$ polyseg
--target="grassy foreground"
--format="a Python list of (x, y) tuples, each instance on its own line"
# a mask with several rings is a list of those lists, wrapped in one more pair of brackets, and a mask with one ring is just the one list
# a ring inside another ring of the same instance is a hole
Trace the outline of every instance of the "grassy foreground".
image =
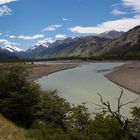
[(10, 121), (5, 118), (1, 115), (0, 116), (0, 140), (26, 140), (25, 136), (26, 130), (21, 128), (20, 128)]

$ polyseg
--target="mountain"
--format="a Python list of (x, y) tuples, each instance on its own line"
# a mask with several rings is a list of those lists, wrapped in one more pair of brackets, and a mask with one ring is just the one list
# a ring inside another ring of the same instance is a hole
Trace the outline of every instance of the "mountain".
[(19, 57), (19, 55), (24, 51), (19, 48), (13, 45), (8, 42), (6, 41), (8, 40), (1, 39), (0, 42), (0, 59), (11, 59), (11, 58), (15, 59)]
[(111, 57), (110, 58), (139, 58), (140, 56), (140, 25), (132, 29), (125, 33), (120, 37), (111, 41), (112, 42), (105, 43), (107, 44), (101, 45), (99, 46), (100, 50), (101, 51), (99, 51), (95, 54), (94, 55), (103, 57), (107, 58)]
[[(26, 52), (24, 52), (18, 48), (14, 46), (15, 47), (8, 45), (4, 45), (0, 44), (0, 58), (18, 58), (16, 57), (25, 58), (32, 58), (30, 59), (39, 58), (56, 58), (63, 57), (61, 58), (74, 57), (93, 57), (109, 59), (121, 59), (128, 58), (126, 59), (140, 58), (140, 26), (138, 26), (122, 34), (118, 32), (120, 36), (114, 39), (109, 39), (117, 36), (113, 34), (117, 32), (115, 31), (108, 32), (102, 34), (103, 35), (104, 34), (104, 38), (99, 36), (90, 36), (71, 38), (67, 38), (63, 40), (58, 40), (54, 42), (47, 41), (47, 40), (44, 42), (40, 42), (40, 44), (37, 44), (28, 49)], [(109, 35), (111, 36), (109, 38), (108, 34)]]
[(0, 46), (1, 50), (2, 50), (8, 51), (14, 53), (22, 52), (23, 50), (17, 47), (7, 46)]
[(58, 40), (53, 43), (51, 43), (48, 45), (47, 41), (47, 47), (43, 45), (42, 44), (33, 46), (33, 47), (26, 51), (26, 55), (23, 57), (30, 58), (47, 58), (62, 57), (66, 57), (81, 56), (86, 57), (97, 51), (98, 51), (96, 46), (106, 43), (109, 41), (110, 41), (110, 39), (94, 36), (88, 36), (84, 37), (69, 38), (62, 40)]
[(126, 32), (121, 32), (113, 30), (111, 31), (105, 32), (98, 35), (100, 37), (106, 38), (115, 39), (120, 37)]
[(16, 55), (13, 53), (9, 51), (5, 50), (4, 50), (0, 48), (0, 59), (17, 59), (18, 58), (17, 55)]

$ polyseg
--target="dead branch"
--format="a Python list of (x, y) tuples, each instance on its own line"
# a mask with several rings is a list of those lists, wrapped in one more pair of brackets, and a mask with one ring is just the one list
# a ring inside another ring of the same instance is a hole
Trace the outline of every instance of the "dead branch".
[(122, 108), (123, 107), (129, 104), (136, 103), (140, 98), (140, 97), (135, 99), (135, 100), (127, 102), (128, 103), (122, 103), (121, 99), (122, 99), (124, 93), (122, 89), (121, 92), (121, 93), (118, 99), (117, 100), (117, 110), (115, 111), (113, 111), (109, 102), (110, 101), (104, 101), (102, 95), (98, 93), (97, 94), (99, 95), (101, 103), (102, 103), (102, 105), (98, 105), (96, 106), (102, 107), (103, 111), (109, 112), (112, 116), (116, 118), (117, 122), (118, 121), (122, 128), (123, 135), (127, 135), (132, 138), (135, 139), (136, 139), (133, 135), (132, 136), (130, 132), (129, 134), (128, 125), (129, 121), (128, 118), (124, 118), (120, 113)]

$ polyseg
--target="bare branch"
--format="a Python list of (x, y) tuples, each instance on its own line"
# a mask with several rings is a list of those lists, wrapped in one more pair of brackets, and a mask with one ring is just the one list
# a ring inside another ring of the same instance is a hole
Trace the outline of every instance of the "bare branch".
[(130, 101), (121, 105), (121, 107), (125, 106), (129, 104), (137, 103), (140, 99), (140, 97), (138, 98), (134, 99), (136, 100)]
[(105, 102), (102, 97), (103, 96), (98, 93), (97, 94), (99, 95), (101, 103), (102, 103), (102, 105), (98, 105), (97, 103), (97, 105), (103, 109), (103, 111), (108, 112), (111, 114), (112, 114), (113, 117), (116, 118), (116, 119), (122, 128), (122, 132), (124, 133), (124, 137), (127, 133), (128, 136), (134, 139), (136, 138), (129, 132), (128, 127), (129, 120), (128, 119), (123, 117), (120, 113), (120, 112), (122, 108), (123, 107), (127, 105), (132, 103), (136, 103), (140, 98), (140, 97), (135, 99), (136, 100), (130, 101), (128, 102), (123, 104), (121, 101), (122, 97), (124, 93), (122, 89), (121, 92), (121, 93), (118, 99), (117, 100), (117, 111), (113, 111), (109, 102), (110, 101), (107, 101)]
[(120, 95), (118, 99), (118, 108), (117, 109), (118, 115), (120, 115), (120, 111), (122, 103), (121, 104), (121, 99), (123, 95), (123, 90), (122, 90)]
[(104, 102), (102, 97), (98, 92), (97, 94), (99, 95), (101, 103), (106, 107), (102, 107), (106, 109), (107, 110), (105, 111), (110, 113), (122, 124), (121, 120), (118, 116), (118, 114), (111, 109), (109, 101), (105, 102), (105, 100)]

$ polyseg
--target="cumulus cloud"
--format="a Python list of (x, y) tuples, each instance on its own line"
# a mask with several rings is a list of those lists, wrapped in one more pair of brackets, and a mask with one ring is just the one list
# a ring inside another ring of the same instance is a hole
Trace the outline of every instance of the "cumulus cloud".
[(31, 36), (19, 35), (21, 36), (11, 35), (9, 36), (8, 34), (9, 38), (13, 39), (14, 38), (16, 38), (26, 40), (34, 40), (39, 39), (44, 37), (45, 36), (41, 34), (38, 34)]
[(36, 41), (38, 42), (34, 45), (40, 45), (40, 44), (44, 46), (44, 47), (48, 47), (50, 43), (51, 44), (54, 43), (56, 40), (61, 39), (65, 39), (66, 37), (67, 36), (63, 34), (59, 34), (54, 37), (49, 37), (42, 40)]
[(39, 44), (47, 43), (51, 43), (55, 42), (55, 39), (54, 39), (50, 37), (47, 38), (43, 39), (45, 40), (40, 40), (36, 43)]
[(64, 18), (61, 19), (64, 21), (66, 21), (70, 19)]
[(6, 4), (17, 1), (18, 0), (0, 0), (0, 5), (2, 5), (0, 8), (0, 16), (12, 15), (12, 11), (10, 7), (9, 9), (9, 7), (4, 4)]
[(0, 7), (0, 16), (12, 15), (12, 10), (8, 7), (5, 5), (4, 5)]
[(104, 22), (100, 24), (99, 24), (96, 26), (90, 27), (86, 27), (78, 26), (70, 28), (69, 30), (76, 33), (91, 34), (98, 34), (103, 32), (112, 30), (123, 31), (127, 31), (132, 28), (138, 25), (140, 25), (140, 16), (135, 16), (131, 18), (125, 18), (117, 20), (115, 20)]
[(39, 39), (44, 37), (45, 36), (41, 34), (37, 34), (33, 36), (28, 36), (22, 35), (18, 36), (12, 35), (8, 37), (10, 38), (16, 38), (26, 40), (34, 40)]
[[(120, 6), (120, 5), (124, 7), (124, 6), (128, 8), (127, 10), (132, 11), (132, 9), (135, 13), (135, 15), (129, 18), (123, 18), (116, 20), (114, 20), (106, 21), (100, 24), (98, 24), (95, 26), (88, 27), (78, 26), (73, 27), (69, 28), (69, 30), (76, 33), (89, 34), (97, 34), (107, 31), (112, 30), (123, 31), (127, 31), (132, 28), (138, 25), (140, 25), (140, 0), (122, 0), (122, 3), (112, 5), (114, 6), (112, 7)], [(112, 14), (117, 15), (123, 15), (127, 14), (126, 12), (116, 9), (115, 8), (112, 12)]]
[(13, 39), (11, 38), (16, 38), (16, 36), (15, 35), (12, 35), (8, 37), (10, 38)]
[(42, 32), (53, 31), (57, 30), (58, 28), (62, 27), (62, 25), (56, 24), (55, 25), (51, 25), (46, 28), (43, 29)]
[(9, 40), (4, 39), (0, 39), (0, 45), (2, 43), (6, 43), (7, 45), (8, 41)]
[(70, 19), (66, 18), (62, 18), (63, 21), (73, 21)]
[(132, 10), (136, 13), (140, 13), (140, 0), (122, 0), (124, 6), (132, 8)]
[(6, 39), (0, 39), (0, 45), (4, 44), (2, 45), (8, 45), (15, 46), (19, 45), (19, 44), (12, 42), (11, 42)]
[(125, 12), (117, 9), (114, 9), (114, 11), (113, 9), (111, 13), (116, 16), (120, 15), (124, 15), (128, 13)]
[(16, 0), (0, 0), (0, 5), (1, 5), (13, 2), (18, 1)]
[(65, 39), (66, 37), (67, 36), (63, 34), (59, 34), (54, 37), (57, 39)]

